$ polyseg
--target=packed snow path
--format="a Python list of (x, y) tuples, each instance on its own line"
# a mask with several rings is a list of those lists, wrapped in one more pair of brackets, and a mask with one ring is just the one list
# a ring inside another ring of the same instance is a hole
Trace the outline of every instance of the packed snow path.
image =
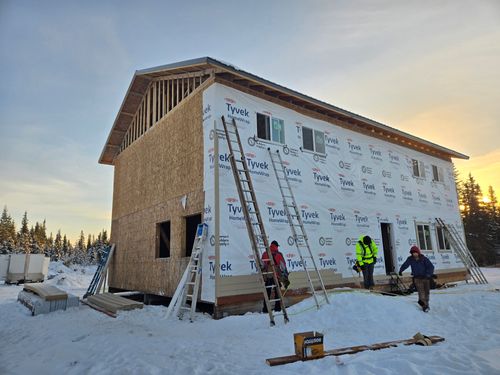
[[(121, 312), (116, 320), (83, 305), (78, 308), (32, 317), (27, 309), (15, 300), (22, 286), (0, 285), (0, 374), (215, 374), (423, 374), (500, 374), (500, 292), (493, 290), (500, 287), (500, 269), (482, 269), (491, 284), (483, 286), (463, 285), (445, 290), (431, 291), (431, 310), (428, 314), (422, 312), (416, 302), (416, 296), (392, 297), (360, 291), (341, 291), (331, 294), (331, 303), (316, 311), (313, 301), (309, 299), (289, 308), (290, 324), (284, 325), (279, 319), (276, 327), (270, 328), (267, 314), (249, 314), (214, 320), (205, 315), (197, 314), (195, 322), (164, 319), (166, 308), (161, 306), (145, 306), (143, 310)], [(418, 331), (428, 335), (444, 336), (446, 341), (431, 347), (405, 346), (377, 351), (368, 351), (349, 356), (335, 357), (274, 367), (265, 365), (265, 358), (294, 354), (293, 333), (311, 330), (321, 331), (325, 337), (325, 349), (410, 338)], [(92, 268), (73, 270), (56, 263), (50, 271), (57, 276), (47, 282), (80, 296), (84, 294), (93, 273)]]

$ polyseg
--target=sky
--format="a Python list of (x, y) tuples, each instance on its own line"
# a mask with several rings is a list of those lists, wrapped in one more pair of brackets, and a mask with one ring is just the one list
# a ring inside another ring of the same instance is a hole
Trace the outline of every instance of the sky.
[(20, 1), (0, 0), (0, 206), (7, 206), (18, 227), (25, 210), (31, 223), (46, 219), (49, 232), (61, 231), (74, 241), (82, 230), (87, 234), (110, 228), (112, 199), (113, 167), (98, 164), (98, 159), (135, 70), (206, 56), (229, 62), (247, 71), (300, 92), (468, 155), (471, 160), (455, 160), (462, 178), (471, 172), (486, 193), (489, 185), (500, 193), (500, 1), (254, 1), (250, 2), (224, 1)]

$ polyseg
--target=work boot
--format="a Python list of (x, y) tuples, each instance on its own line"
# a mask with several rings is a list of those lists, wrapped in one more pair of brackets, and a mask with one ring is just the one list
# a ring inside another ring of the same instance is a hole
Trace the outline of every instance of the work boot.
[(419, 300), (418, 299), (418, 303), (423, 309), (425, 305), (425, 303), (423, 301)]
[(430, 307), (429, 306), (425, 306), (424, 308), (423, 306), (423, 311), (427, 313), (428, 311), (429, 313)]

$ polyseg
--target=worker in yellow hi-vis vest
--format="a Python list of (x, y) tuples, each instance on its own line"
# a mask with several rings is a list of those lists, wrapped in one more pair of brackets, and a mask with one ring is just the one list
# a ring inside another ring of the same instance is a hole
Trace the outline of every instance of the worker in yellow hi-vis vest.
[(364, 288), (368, 289), (372, 289), (374, 285), (373, 275), (374, 271), (374, 267), (377, 261), (378, 249), (374, 241), (368, 235), (360, 236), (360, 237), (356, 245), (356, 256), (358, 264), (361, 269), (363, 274), (364, 284)]

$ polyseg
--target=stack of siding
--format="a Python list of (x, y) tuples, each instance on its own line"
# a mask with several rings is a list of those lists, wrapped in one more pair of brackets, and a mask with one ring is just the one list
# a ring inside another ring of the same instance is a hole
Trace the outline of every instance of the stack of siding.
[(18, 300), (23, 304), (31, 311), (33, 316), (41, 314), (48, 313), (58, 310), (65, 310), (71, 307), (78, 307), (79, 303), (79, 297), (67, 293), (53, 286), (37, 284), (26, 284), (23, 290), (18, 295)]

